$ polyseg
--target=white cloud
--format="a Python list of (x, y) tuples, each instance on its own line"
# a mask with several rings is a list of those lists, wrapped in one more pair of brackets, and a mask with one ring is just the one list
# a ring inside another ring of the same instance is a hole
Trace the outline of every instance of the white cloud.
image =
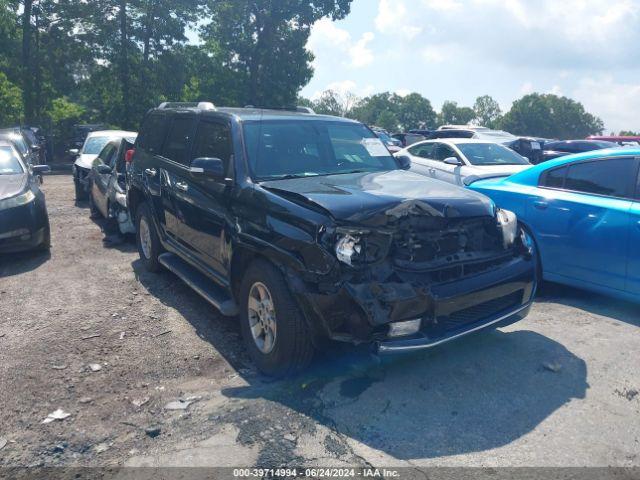
[(444, 61), (445, 57), (441, 49), (436, 46), (426, 46), (422, 51), (422, 56), (424, 60), (428, 63), (440, 63)]
[(563, 96), (562, 89), (559, 85), (554, 85), (549, 91), (549, 93), (559, 96)]
[(365, 97), (371, 95), (377, 91), (376, 87), (370, 84), (362, 86), (359, 86), (354, 80), (343, 80), (329, 83), (323, 89), (315, 91), (310, 97), (312, 101), (319, 99), (324, 92), (328, 90), (331, 90), (343, 96), (348, 93), (353, 94), (359, 97)]
[(534, 87), (532, 83), (533, 82), (526, 82), (521, 85), (520, 90), (520, 94), (522, 95), (526, 95), (534, 92)]
[(401, 97), (406, 97), (406, 96), (411, 94), (413, 92), (409, 89), (399, 89), (395, 91), (396, 94)]
[[(331, 54), (334, 58), (337, 56), (343, 56), (342, 64), (349, 67), (356, 68), (361, 68), (370, 65), (375, 60), (373, 50), (369, 48), (369, 43), (373, 41), (376, 36), (371, 32), (365, 32), (358, 41), (354, 41), (350, 33), (346, 30), (338, 27), (329, 19), (322, 19), (315, 24), (312, 30), (307, 46), (307, 48), (317, 54), (318, 52)], [(317, 62), (313, 65), (317, 67)]]
[(408, 40), (411, 40), (422, 32), (422, 27), (415, 25), (411, 23), (413, 16), (409, 16), (406, 6), (403, 0), (380, 0), (378, 7), (378, 13), (374, 22), (378, 31), (384, 34), (391, 35), (398, 35)]
[(607, 131), (616, 131), (625, 130), (640, 131), (640, 93), (640, 83), (617, 83), (612, 75), (603, 75), (595, 77), (586, 77), (582, 79), (572, 95), (575, 99), (582, 102), (587, 110), (594, 114), (599, 116), (604, 120)]
[(457, 0), (423, 0), (423, 4), (428, 8), (432, 10), (448, 12), (453, 12), (461, 10), (463, 6), (461, 2)]

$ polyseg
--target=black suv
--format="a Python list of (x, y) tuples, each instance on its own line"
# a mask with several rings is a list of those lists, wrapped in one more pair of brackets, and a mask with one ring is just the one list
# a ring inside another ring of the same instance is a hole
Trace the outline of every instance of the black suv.
[(412, 351), (431, 347), (474, 331), (507, 324), (526, 317), (536, 288), (536, 268), (531, 240), (518, 226), (514, 214), (498, 209), (486, 196), (407, 171), (408, 158), (394, 158), (373, 132), (361, 123), (341, 118), (289, 111), (221, 108), (203, 102), (197, 105), (167, 104), (148, 112), (138, 137), (128, 177), (128, 205), (136, 221), (139, 251), (143, 263), (152, 272), (167, 267), (227, 316), (239, 316), (247, 348), (261, 372), (278, 376), (304, 369), (325, 339), (372, 344), (379, 353)]

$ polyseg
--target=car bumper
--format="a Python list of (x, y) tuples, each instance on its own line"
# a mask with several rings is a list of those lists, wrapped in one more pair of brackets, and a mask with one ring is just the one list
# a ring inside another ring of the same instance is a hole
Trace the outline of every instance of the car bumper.
[(48, 225), (48, 219), (44, 202), (36, 199), (24, 205), (4, 210), (0, 210), (0, 253), (11, 253), (19, 251), (29, 250), (37, 247), (43, 242)]
[[(310, 313), (319, 319), (325, 334), (334, 339), (359, 343), (374, 343), (379, 352), (406, 351), (429, 348), (479, 330), (513, 323), (525, 317), (535, 294), (537, 284), (535, 262), (531, 259), (516, 257), (496, 268), (468, 277), (442, 284), (428, 284), (428, 277), (421, 282), (420, 275), (416, 275), (409, 281), (394, 283), (378, 283), (374, 281), (357, 285), (345, 283), (338, 292), (329, 294), (304, 293), (303, 308), (309, 317)], [(419, 320), (419, 330), (410, 336), (391, 337), (391, 323)]]

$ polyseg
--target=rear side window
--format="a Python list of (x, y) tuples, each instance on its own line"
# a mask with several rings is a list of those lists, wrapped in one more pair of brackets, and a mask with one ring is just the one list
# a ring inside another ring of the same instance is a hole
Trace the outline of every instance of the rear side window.
[(146, 150), (151, 153), (160, 153), (165, 136), (168, 120), (166, 116), (158, 114), (150, 114), (143, 124), (137, 145), (141, 148)]
[(617, 197), (630, 197), (630, 179), (635, 178), (636, 163), (634, 159), (630, 158), (622, 158), (579, 163), (574, 164), (570, 166), (565, 180), (564, 188), (567, 190), (602, 195)]
[(433, 143), (418, 145), (412, 147), (408, 150), (410, 154), (422, 158), (433, 158), (433, 152), (435, 144)]
[(556, 188), (560, 189), (564, 187), (564, 181), (568, 167), (563, 167), (547, 171), (543, 174), (540, 182), (540, 186), (551, 188)]
[(228, 125), (221, 123), (202, 121), (199, 125), (194, 142), (194, 146), (192, 154), (192, 159), (204, 157), (221, 159), (225, 166), (225, 171), (232, 153), (232, 149), (230, 129)]
[(171, 128), (164, 145), (163, 156), (171, 160), (184, 165), (188, 165), (191, 161), (187, 157), (191, 143), (191, 137), (193, 133), (196, 119), (191, 115), (186, 116), (178, 115), (173, 120)]
[(444, 161), (446, 159), (451, 157), (458, 158), (458, 156), (454, 150), (450, 146), (443, 144), (437, 144), (435, 151), (435, 159), (440, 161)]

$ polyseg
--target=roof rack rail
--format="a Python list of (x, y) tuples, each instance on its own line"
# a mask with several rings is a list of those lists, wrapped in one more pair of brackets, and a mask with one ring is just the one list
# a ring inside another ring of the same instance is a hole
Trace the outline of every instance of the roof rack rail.
[(214, 104), (210, 102), (164, 102), (159, 105), (159, 109), (184, 108), (195, 108), (201, 110), (217, 110)]

